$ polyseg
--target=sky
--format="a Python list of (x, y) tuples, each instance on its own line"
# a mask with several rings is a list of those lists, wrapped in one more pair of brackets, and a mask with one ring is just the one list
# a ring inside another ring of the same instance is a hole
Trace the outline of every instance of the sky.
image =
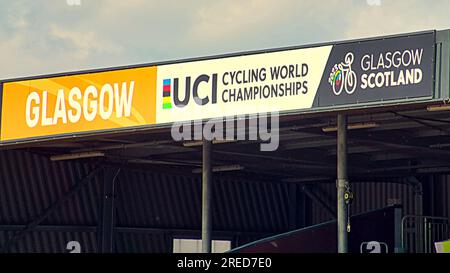
[(4, 79), (43, 74), (164, 61), (236, 52), (350, 39), (435, 29), (450, 29), (450, 0), (330, 0), (326, 1), (306, 0), (101, 0), (0, 0), (0, 79)]

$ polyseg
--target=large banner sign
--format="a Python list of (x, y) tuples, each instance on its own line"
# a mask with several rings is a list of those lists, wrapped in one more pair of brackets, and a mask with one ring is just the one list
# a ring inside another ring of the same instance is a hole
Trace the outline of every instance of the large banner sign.
[(311, 108), (321, 80), (332, 46), (318, 47), (263, 54), (169, 65), (158, 67), (157, 100), (157, 122), (163, 123), (169, 122), (210, 118), (265, 112)]
[(150, 67), (97, 73), (13, 82), (3, 84), (1, 126), (1, 141), (56, 135), (69, 134), (90, 131), (98, 131), (151, 124), (155, 123), (155, 97), (156, 67)]
[(433, 33), (417, 35), (361, 42), (357, 44), (353, 43), (347, 43), (335, 45), (330, 55), (319, 87), (320, 91), (316, 97), (316, 106), (349, 105), (359, 103), (364, 103), (431, 96), (433, 88), (434, 62), (433, 63), (435, 38)]
[(364, 103), (380, 101), (384, 102), (395, 99), (407, 99), (432, 96), (432, 88), (434, 45), (434, 34), (428, 34), (369, 41), (358, 43), (345, 43), (332, 46), (325, 46), (221, 59), (169, 65), (158, 67), (157, 102), (157, 123), (210, 118), (263, 112), (295, 110)]
[(0, 142), (16, 141), (100, 131), (166, 124), (183, 121), (197, 120), (275, 111), (287, 112), (327, 109), (340, 106), (357, 107), (361, 105), (410, 99), (431, 98), (433, 89), (435, 32), (356, 42), (350, 42), (229, 57), (109, 71), (29, 80), (4, 82), (1, 87), (1, 121)]

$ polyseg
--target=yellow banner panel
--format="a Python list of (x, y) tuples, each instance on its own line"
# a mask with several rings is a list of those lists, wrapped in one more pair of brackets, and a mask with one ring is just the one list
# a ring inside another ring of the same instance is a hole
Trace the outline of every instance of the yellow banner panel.
[(97, 131), (154, 124), (156, 119), (156, 81), (157, 67), (146, 67), (76, 75), (4, 83), (3, 92), (0, 141), (4, 141), (65, 134), (73, 134), (91, 131)]

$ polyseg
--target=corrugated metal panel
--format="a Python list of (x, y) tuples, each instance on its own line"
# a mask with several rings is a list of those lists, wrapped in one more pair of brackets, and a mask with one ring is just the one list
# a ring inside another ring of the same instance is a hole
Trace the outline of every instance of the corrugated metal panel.
[[(87, 165), (71, 162), (52, 162), (44, 157), (28, 153), (12, 151), (1, 151), (0, 156), (0, 207), (0, 224), (23, 224), (29, 222), (43, 212), (43, 210), (58, 199), (89, 172), (92, 168)], [(92, 225), (97, 223), (98, 213), (98, 209), (92, 209), (98, 207), (99, 188), (100, 184), (98, 179), (96, 179), (80, 190), (82, 191), (64, 204), (47, 218), (42, 224), (63, 225), (79, 224), (88, 225)]]
[[(127, 170), (120, 174), (116, 183), (116, 193), (117, 225), (124, 226), (184, 229), (199, 229), (201, 222), (201, 178), (157, 174), (139, 171)], [(224, 180), (216, 177), (214, 181), (213, 192), (213, 228), (220, 230), (235, 230), (260, 232), (283, 231), (288, 225), (288, 195), (287, 184)]]
[(191, 229), (198, 226), (200, 219), (200, 187), (195, 179), (178, 176), (169, 176), (147, 172), (130, 170), (121, 172), (116, 182), (116, 201), (115, 199), (117, 226), (124, 226), (143, 227), (166, 228), (182, 228)]
[[(81, 251), (83, 253), (93, 253), (97, 252), (97, 237), (95, 232), (77, 232), (55, 231), (33, 231), (28, 233), (20, 240), (10, 247), (9, 252), (16, 253), (68, 253), (67, 244), (71, 241), (76, 241), (80, 243)], [(12, 235), (12, 231), (0, 231), (0, 242), (3, 242)]]
[(436, 200), (435, 205), (437, 208), (438, 215), (435, 216), (437, 216), (450, 217), (450, 175), (446, 175), (439, 177), (441, 178), (437, 181), (438, 183), (437, 196), (435, 196)]
[(414, 191), (412, 186), (405, 184), (386, 182), (371, 182), (369, 183), (352, 183), (352, 189), (355, 194), (354, 202), (352, 205), (352, 213), (355, 214), (369, 211), (385, 207), (389, 205), (389, 199), (395, 199), (403, 208), (403, 212), (407, 214), (414, 214)]
[(115, 252), (120, 253), (168, 253), (172, 252), (172, 239), (170, 236), (163, 234), (124, 233), (117, 233), (115, 236)]
[[(201, 177), (188, 177), (134, 170), (123, 170), (116, 181), (116, 226), (173, 229), (199, 230), (201, 226)], [(92, 166), (75, 162), (52, 162), (44, 157), (20, 151), (1, 151), (0, 157), (0, 225), (25, 225), (34, 219), (92, 170)], [(289, 221), (288, 185), (255, 181), (239, 181), (223, 179), (216, 175), (214, 181), (213, 226), (214, 230), (243, 232), (279, 233), (287, 230)], [(52, 225), (97, 226), (101, 206), (102, 178), (96, 177), (63, 205), (48, 216), (41, 225)], [(45, 252), (64, 252), (67, 242), (81, 236), (77, 233), (41, 231), (33, 231), (26, 234), (10, 251), (17, 252), (33, 252), (45, 249)], [(118, 233), (116, 245), (117, 251), (165, 251), (169, 248), (164, 245), (163, 234), (151, 234), (143, 235)], [(96, 251), (96, 237), (83, 235), (86, 242), (89, 251)], [(4, 243), (11, 232), (4, 232), (0, 238), (0, 246)], [(247, 241), (245, 235), (240, 235), (242, 240)]]
[(214, 194), (215, 195), (213, 225), (219, 229), (226, 230), (241, 230), (257, 232), (272, 232), (286, 230), (289, 222), (288, 215), (289, 210), (288, 195), (288, 185), (276, 183), (265, 183), (242, 181), (237, 181), (223, 180), (219, 179), (215, 185)]
[[(201, 177), (170, 175), (137, 170), (123, 170), (116, 181), (116, 226), (150, 228), (199, 230), (201, 222)], [(75, 162), (52, 162), (44, 157), (17, 151), (1, 151), (0, 156), (0, 225), (24, 225), (32, 220), (92, 170), (92, 166)], [(223, 179), (215, 174), (214, 184), (213, 213), (213, 230), (234, 231), (239, 245), (261, 237), (256, 235), (236, 235), (240, 232), (256, 232), (272, 234), (289, 230), (289, 192), (293, 190), (289, 184)], [(59, 225), (96, 226), (100, 215), (102, 178), (98, 177), (90, 183), (47, 218), (42, 224), (47, 225)], [(381, 182), (351, 183), (356, 196), (351, 213), (358, 213), (388, 206), (388, 199), (398, 199), (403, 205), (406, 213), (414, 213), (414, 201), (413, 188), (405, 184)], [(48, 252), (64, 252), (67, 242), (71, 240), (81, 240), (87, 251), (96, 251), (97, 240), (94, 232), (40, 231), (31, 231), (11, 249), (17, 252), (43, 251)], [(122, 252), (165, 252), (171, 250), (170, 233), (128, 233), (122, 232), (116, 234), (116, 250)], [(444, 213), (449, 214), (450, 176), (444, 176), (439, 180), (437, 192), (440, 200), (438, 204)], [(317, 184), (310, 189), (335, 208), (335, 183)], [(331, 216), (319, 205), (313, 202), (307, 206), (311, 208), (310, 225), (330, 220)], [(0, 246), (6, 241), (6, 236), (12, 233), (3, 231), (0, 235)], [(294, 206), (300, 207), (298, 199)]]
[[(404, 214), (414, 214), (414, 192), (412, 186), (405, 184), (386, 182), (356, 182), (350, 184), (355, 196), (354, 200), (351, 206), (351, 213), (354, 214), (365, 212), (385, 207), (389, 205), (389, 199), (394, 199), (402, 205)], [(329, 183), (327, 184), (318, 184), (314, 187), (312, 189), (315, 193), (332, 207), (336, 207), (336, 187), (334, 183)], [(320, 204), (313, 202), (311, 206), (312, 213), (311, 218), (312, 224), (316, 224), (334, 219), (323, 208)]]
[[(308, 188), (319, 198), (324, 202), (331, 208), (336, 208), (336, 188), (335, 184), (329, 183), (331, 184), (317, 184)], [(309, 199), (310, 200), (311, 208), (310, 223), (307, 224), (312, 225), (331, 220), (333, 219), (333, 216), (324, 209), (321, 205), (316, 202)]]

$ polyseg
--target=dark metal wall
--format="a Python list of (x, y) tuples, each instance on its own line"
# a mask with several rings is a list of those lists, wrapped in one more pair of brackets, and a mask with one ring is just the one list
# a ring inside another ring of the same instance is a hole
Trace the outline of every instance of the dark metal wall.
[[(133, 170), (127, 170), (119, 175), (116, 187), (117, 225), (124, 226), (184, 229), (199, 229), (201, 221), (201, 188), (200, 177), (186, 177), (174, 175), (157, 174)], [(269, 232), (283, 230), (288, 224), (289, 201), (286, 197), (288, 193), (288, 185), (279, 183), (256, 182), (220, 179), (216, 174), (213, 191), (214, 203), (213, 227), (217, 230), (240, 230), (258, 232)]]
[[(68, 242), (72, 241), (76, 241), (80, 243), (82, 252), (90, 253), (97, 252), (97, 239), (96, 232), (78, 232), (60, 231), (56, 229), (49, 231), (32, 231), (28, 233), (9, 248), (7, 252), (20, 253), (27, 253), (31, 252), (36, 253), (59, 253), (70, 252), (66, 248)], [(0, 243), (4, 243), (9, 237), (13, 235), (13, 231), (0, 231)]]
[[(351, 213), (356, 214), (382, 208), (394, 204), (402, 204), (404, 214), (414, 214), (414, 192), (413, 187), (407, 184), (394, 183), (390, 182), (376, 182), (355, 182), (351, 183), (351, 188), (354, 193), (354, 200), (351, 206)], [(320, 197), (328, 202), (332, 207), (336, 202), (335, 194), (336, 188), (334, 183), (329, 183), (325, 184), (320, 184), (314, 189)], [(316, 203), (311, 203), (311, 224), (315, 224), (334, 219), (333, 216), (326, 212), (320, 204)]]
[[(0, 157), (0, 224), (23, 224), (38, 216), (46, 208), (56, 201), (66, 192), (79, 180), (86, 175), (93, 168), (88, 165), (79, 164), (71, 162), (52, 162), (45, 158), (40, 156), (22, 152), (6, 151), (1, 151)], [(98, 203), (99, 190), (100, 182), (98, 178), (83, 188), (79, 194), (49, 216), (42, 224), (61, 225), (76, 225), (81, 223), (84, 225), (96, 225), (98, 217)]]
[(430, 213), (433, 216), (439, 216), (450, 217), (450, 175), (443, 176), (438, 176), (433, 179), (430, 195), (437, 201), (429, 205), (430, 207)]
[[(155, 173), (142, 170), (122, 169), (115, 183), (115, 252), (170, 252), (172, 248), (172, 237), (199, 237), (201, 222), (201, 185), (200, 176), (185, 176)], [(4, 246), (11, 236), (44, 213), (47, 208), (63, 196), (95, 167), (78, 162), (51, 162), (45, 157), (21, 151), (1, 151), (0, 159), (0, 247)], [(297, 212), (292, 215), (292, 208), (297, 208), (300, 201), (288, 194), (293, 185), (278, 183), (222, 179), (217, 175), (214, 182), (213, 226), (215, 238), (224, 238), (232, 240), (234, 244), (246, 243), (259, 238), (286, 231), (290, 228), (301, 227), (302, 223)], [(55, 209), (35, 228), (28, 232), (4, 251), (17, 252), (65, 252), (66, 243), (73, 240), (81, 242), (82, 252), (97, 252), (99, 238), (96, 234), (101, 217), (102, 178), (99, 174), (76, 193)]]
[[(364, 182), (352, 181), (351, 188), (355, 196), (353, 203), (351, 205), (351, 213), (356, 214), (382, 208), (391, 205), (397, 204), (402, 206), (403, 211), (403, 215), (412, 215), (417, 214), (415, 205), (416, 205), (415, 195), (416, 189), (413, 184), (407, 183), (402, 179), (392, 179), (388, 182), (379, 181), (373, 182)], [(421, 177), (422, 189), (422, 198), (423, 214), (431, 216), (450, 217), (450, 175), (431, 175), (428, 177)], [(335, 206), (336, 201), (335, 196), (336, 187), (334, 183), (322, 183), (316, 185), (313, 189), (316, 194), (323, 200), (331, 206)], [(324, 209), (322, 205), (316, 202), (311, 202), (311, 213), (310, 224), (317, 224), (326, 221), (332, 220), (333, 216)]]
[[(119, 252), (171, 252), (173, 237), (199, 238), (201, 221), (201, 185), (200, 176), (187, 176), (164, 174), (134, 169), (123, 169), (119, 174), (115, 183), (115, 220), (114, 251)], [(230, 239), (235, 247), (260, 238), (332, 219), (332, 215), (317, 202), (305, 196), (302, 192), (303, 184), (224, 179), (216, 173), (214, 183), (213, 238)], [(78, 162), (51, 162), (45, 157), (21, 151), (0, 151), (0, 248), (4, 245), (12, 235), (43, 214), (48, 207), (59, 199), (95, 168), (91, 165)], [(50, 213), (41, 223), (3, 251), (12, 252), (68, 252), (65, 247), (69, 241), (80, 241), (82, 252), (97, 252), (99, 243), (98, 229), (101, 217), (102, 179), (100, 174)], [(356, 196), (351, 213), (365, 212), (395, 203), (402, 203), (406, 214), (414, 214), (414, 189), (410, 184), (378, 182), (351, 183)], [(436, 216), (449, 216), (450, 176), (435, 176), (431, 187), (424, 187), (424, 202), (428, 202), (433, 195), (433, 210)], [(308, 188), (331, 208), (335, 208), (335, 183), (310, 183)]]

